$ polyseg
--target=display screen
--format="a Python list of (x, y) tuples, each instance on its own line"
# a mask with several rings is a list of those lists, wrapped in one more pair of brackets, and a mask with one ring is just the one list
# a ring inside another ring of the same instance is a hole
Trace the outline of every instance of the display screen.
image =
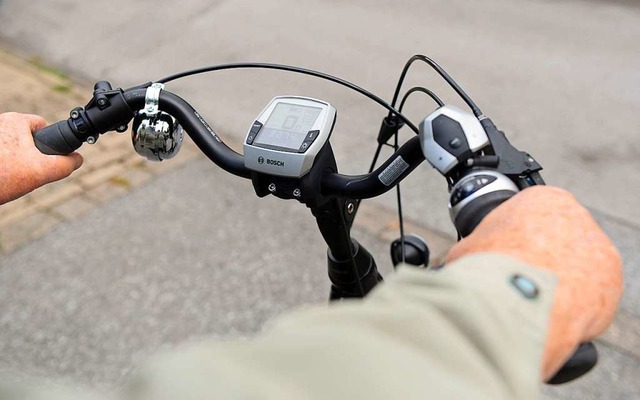
[(259, 145), (273, 146), (297, 151), (302, 144), (308, 132), (312, 129), (322, 110), (323, 109), (318, 107), (304, 106), (282, 102), (277, 104), (260, 132), (257, 136), (253, 143)]

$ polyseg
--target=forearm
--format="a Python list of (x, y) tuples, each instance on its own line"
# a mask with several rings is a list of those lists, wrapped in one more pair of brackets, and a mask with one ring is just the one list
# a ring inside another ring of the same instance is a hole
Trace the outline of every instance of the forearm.
[[(282, 318), (255, 341), (234, 343), (200, 343), (156, 361), (140, 374), (136, 384), (142, 399), (171, 398), (192, 390), (209, 390), (223, 398), (304, 399), (348, 399), (431, 398), (533, 399), (538, 397), (541, 380), (541, 361), (555, 279), (551, 274), (535, 270), (511, 259), (488, 254), (467, 258), (437, 273), (406, 268), (375, 291), (366, 300), (348, 302), (301, 311)], [(508, 281), (516, 273), (529, 276), (539, 286), (539, 295), (534, 299), (526, 299)]]
[[(125, 399), (193, 399), (197, 398), (308, 399), (391, 399), (396, 398), (537, 399), (541, 380), (541, 361), (555, 281), (553, 275), (526, 266), (510, 258), (494, 255), (477, 255), (465, 258), (441, 271), (431, 272), (405, 267), (363, 300), (350, 301), (298, 311), (277, 320), (270, 328), (253, 340), (229, 342), (210, 341), (192, 344), (157, 357), (140, 370), (125, 388), (113, 396)], [(539, 294), (534, 299), (526, 299), (509, 281), (514, 274), (526, 275), (538, 286)], [(34, 398), (29, 393), (44, 393), (30, 388), (22, 398)], [(0, 385), (0, 398), (11, 399)]]

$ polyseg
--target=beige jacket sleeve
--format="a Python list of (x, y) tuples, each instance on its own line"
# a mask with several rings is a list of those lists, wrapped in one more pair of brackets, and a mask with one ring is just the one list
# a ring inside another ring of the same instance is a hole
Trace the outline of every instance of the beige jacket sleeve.
[[(194, 343), (157, 357), (138, 371), (127, 385), (113, 397), (127, 399), (297, 399), (492, 399), (539, 399), (541, 380), (541, 359), (555, 284), (554, 275), (528, 266), (508, 257), (492, 254), (480, 254), (467, 257), (437, 272), (404, 267), (366, 298), (298, 311), (277, 320), (261, 335), (251, 341)], [(524, 276), (538, 288), (535, 295), (511, 282), (514, 275)], [(6, 398), (0, 386), (0, 399)]]

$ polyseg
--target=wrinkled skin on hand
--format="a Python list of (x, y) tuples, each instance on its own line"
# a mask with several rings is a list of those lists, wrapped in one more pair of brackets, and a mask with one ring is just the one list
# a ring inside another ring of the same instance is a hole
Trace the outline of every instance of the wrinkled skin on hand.
[(54, 156), (42, 154), (34, 145), (32, 133), (46, 126), (46, 121), (40, 116), (15, 113), (0, 114), (0, 204), (16, 199), (45, 184), (65, 178), (82, 165), (83, 160), (81, 154), (75, 153), (66, 156)]
[(536, 186), (523, 191), (498, 207), (485, 217), (472, 234), (454, 246), (447, 255), (447, 263), (468, 254), (480, 252), (492, 252), (506, 254), (531, 265), (555, 273), (558, 279), (553, 308), (550, 317), (544, 353), (542, 370), (544, 379), (549, 379), (571, 355), (579, 343), (589, 341), (603, 332), (612, 323), (622, 292), (622, 262), (620, 254), (586, 209), (578, 203), (574, 196), (563, 190), (547, 186)]

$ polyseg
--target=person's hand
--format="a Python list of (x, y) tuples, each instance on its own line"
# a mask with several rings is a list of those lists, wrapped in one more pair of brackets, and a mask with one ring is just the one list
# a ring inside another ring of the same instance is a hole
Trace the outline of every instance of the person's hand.
[(43, 185), (66, 177), (82, 165), (83, 160), (81, 154), (73, 153), (67, 156), (55, 156), (42, 154), (34, 145), (32, 133), (46, 126), (46, 121), (40, 116), (15, 113), (0, 114), (0, 204), (16, 199)]
[(537, 186), (524, 190), (489, 213), (469, 236), (453, 246), (447, 256), (447, 263), (471, 253), (490, 252), (505, 254), (536, 267), (553, 272), (559, 277), (553, 307), (550, 317), (543, 360), (543, 378), (550, 379), (571, 355), (579, 343), (589, 341), (603, 332), (612, 323), (622, 292), (622, 262), (618, 251), (585, 208), (581, 206), (571, 194), (560, 189), (546, 186)]

